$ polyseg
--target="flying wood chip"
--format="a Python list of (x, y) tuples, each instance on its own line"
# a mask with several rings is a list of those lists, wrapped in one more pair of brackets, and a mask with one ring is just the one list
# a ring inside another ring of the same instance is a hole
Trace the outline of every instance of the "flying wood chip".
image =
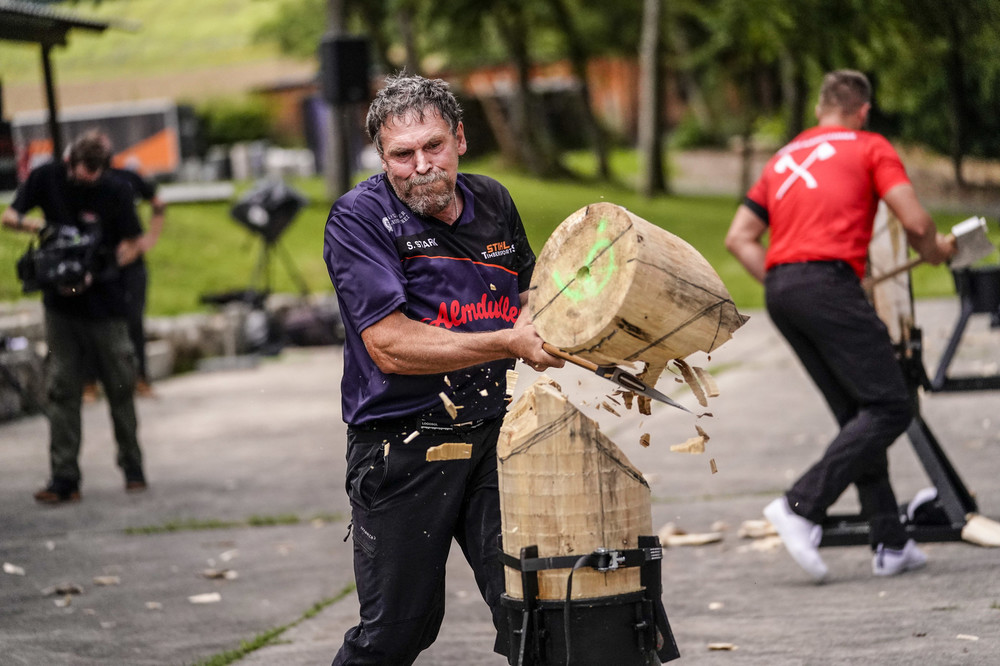
[(506, 373), (506, 386), (505, 393), (508, 400), (512, 400), (519, 374), (516, 370), (508, 370)]
[(649, 433), (644, 433), (640, 438), (639, 442), (641, 446), (646, 447), (650, 446), (650, 437), (651, 437)]
[(620, 414), (614, 409), (605, 401), (601, 401), (600, 407), (609, 412), (615, 415), (620, 417)]
[(697, 378), (704, 389), (708, 398), (718, 397), (720, 393), (717, 384), (711, 374), (707, 371), (700, 367), (695, 366), (693, 369)]
[(700, 405), (706, 408), (707, 404), (707, 399), (704, 391), (695, 374), (686, 362), (679, 358), (674, 360), (674, 363), (681, 372), (684, 380), (692, 391)]
[(700, 436), (690, 438), (681, 444), (673, 445), (670, 448), (671, 452), (687, 453), (696, 454), (701, 454), (705, 452), (705, 439)]
[(671, 446), (670, 449), (673, 452), (700, 454), (705, 452), (705, 444), (710, 438), (703, 429), (696, 425), (698, 436), (690, 438), (681, 444)]
[(453, 420), (457, 418), (457, 407), (447, 395), (442, 391), (439, 396), (446, 410)]
[(428, 448), (426, 452), (426, 462), (471, 459), (472, 455), (472, 444), (461, 442), (451, 442)]

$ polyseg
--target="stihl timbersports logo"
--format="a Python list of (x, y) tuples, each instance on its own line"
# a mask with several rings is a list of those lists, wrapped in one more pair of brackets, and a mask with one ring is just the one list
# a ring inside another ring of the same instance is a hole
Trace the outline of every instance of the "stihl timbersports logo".
[(505, 241), (494, 243), (486, 245), (486, 251), (481, 253), (482, 257), (485, 259), (490, 259), (513, 253), (515, 250), (514, 246)]

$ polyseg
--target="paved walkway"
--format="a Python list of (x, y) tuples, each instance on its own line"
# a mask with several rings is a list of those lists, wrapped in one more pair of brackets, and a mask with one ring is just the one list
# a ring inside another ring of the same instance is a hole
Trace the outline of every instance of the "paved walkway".
[[(69, 506), (37, 507), (30, 495), (47, 477), (46, 422), (37, 416), (0, 425), (0, 559), (11, 573), (0, 573), (0, 664), (57, 666), (195, 664), (272, 629), (293, 625), (275, 642), (235, 663), (254, 666), (328, 664), (356, 615), (350, 547), (345, 541), (348, 508), (343, 488), (345, 436), (339, 413), (340, 348), (291, 350), (254, 368), (193, 373), (157, 383), (158, 399), (140, 401), (141, 435), (152, 489), (142, 495), (125, 495), (114, 458), (105, 403), (84, 407), (83, 502)], [(923, 571), (888, 580), (872, 578), (866, 547), (823, 549), (832, 574), (825, 586), (812, 585), (781, 548), (760, 549), (735, 534), (742, 520), (760, 518), (760, 509), (815, 458), (835, 430), (825, 406), (762, 312), (753, 312), (751, 321), (709, 360), (697, 355), (691, 360), (714, 371), (722, 392), (711, 407), (716, 417), (698, 421), (712, 435), (705, 456), (670, 453), (669, 446), (694, 435), (694, 418), (663, 406), (644, 419), (630, 411), (621, 418), (584, 406), (651, 481), (654, 528), (669, 522), (691, 532), (707, 532), (721, 520), (728, 526), (720, 544), (665, 549), (664, 601), (686, 664), (996, 664), (1000, 649), (1000, 551), (959, 542), (925, 544), (930, 563)], [(922, 412), (987, 517), (1000, 518), (1000, 431), (996, 391), (924, 395)], [(440, 639), (417, 662), (426, 666), (503, 665), (505, 660), (490, 653), (492, 627), (460, 553), (449, 567), (448, 609)], [(974, 318), (954, 366), (997, 372), (1000, 333)], [(944, 300), (918, 304), (930, 372), (954, 325), (958, 301)], [(904, 438), (891, 451), (894, 482), (901, 501), (930, 484)], [(550, 372), (575, 402), (593, 405), (610, 386), (574, 367)], [(65, 583), (79, 585), (84, 592), (70, 597), (44, 595), (47, 588)], [(658, 387), (694, 407), (690, 393), (663, 380)], [(857, 507), (850, 490), (835, 508), (847, 512)], [(235, 571), (235, 579), (208, 579), (209, 569)], [(315, 603), (338, 598), (312, 617), (302, 619)], [(215, 603), (193, 604), (191, 596), (218, 593)], [(710, 652), (709, 643), (731, 643), (736, 651)], [(519, 391), (536, 375), (522, 366)], [(640, 432), (652, 432), (652, 446), (639, 447)], [(97, 586), (98, 577), (116, 577), (118, 584)]]

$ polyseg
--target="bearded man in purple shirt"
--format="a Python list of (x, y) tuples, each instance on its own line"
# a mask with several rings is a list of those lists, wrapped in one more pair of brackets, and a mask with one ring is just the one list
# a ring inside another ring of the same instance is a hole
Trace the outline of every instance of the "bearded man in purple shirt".
[[(458, 542), (471, 566), (498, 633), (494, 651), (507, 654), (506, 616), (499, 603), (505, 580), (497, 556), (500, 517), (495, 447), (506, 406), (506, 372), (518, 357), (538, 371), (564, 364), (546, 352), (527, 315), (528, 289), (535, 259), (514, 203), (504, 187), (489, 177), (458, 172), (459, 157), (467, 151), (461, 108), (444, 81), (401, 75), (389, 77), (370, 106), (366, 123), (384, 171), (359, 184), (333, 204), (325, 230), (324, 257), (337, 294), (346, 331), (342, 401), (348, 437), (346, 487), (352, 509), (355, 575), (360, 603), (360, 623), (348, 631), (333, 664), (409, 664), (435, 640), (444, 615), (445, 566), (453, 537)], [(465, 444), (457, 459), (427, 461), (427, 450), (445, 443)], [(457, 419), (449, 414), (441, 394), (458, 409)]]

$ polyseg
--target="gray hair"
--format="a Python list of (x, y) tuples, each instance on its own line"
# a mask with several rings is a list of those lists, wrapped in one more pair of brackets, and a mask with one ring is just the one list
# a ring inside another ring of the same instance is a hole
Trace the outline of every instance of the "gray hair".
[(453, 135), (457, 135), (458, 126), (462, 119), (462, 110), (446, 82), (440, 79), (429, 79), (416, 75), (408, 75), (401, 72), (386, 78), (384, 86), (376, 95), (367, 113), (366, 126), (368, 134), (380, 156), (384, 153), (381, 141), (381, 132), (386, 123), (392, 119), (409, 115), (421, 121), (425, 119), (425, 112), (429, 109), (435, 109), (447, 123)]
[(819, 96), (819, 107), (823, 110), (830, 110), (835, 108), (847, 113), (854, 113), (866, 103), (870, 103), (872, 91), (868, 78), (860, 71), (845, 69), (827, 73), (824, 77)]

